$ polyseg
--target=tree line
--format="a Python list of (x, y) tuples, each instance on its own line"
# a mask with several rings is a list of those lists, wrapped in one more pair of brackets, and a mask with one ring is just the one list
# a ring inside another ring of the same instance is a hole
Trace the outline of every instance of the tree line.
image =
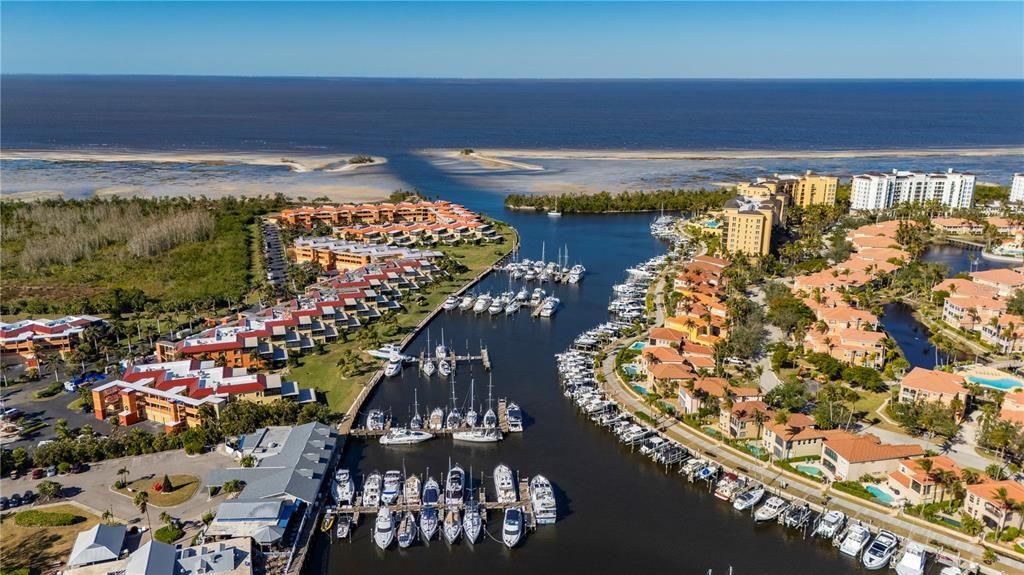
[(594, 194), (570, 193), (553, 195), (527, 194), (511, 194), (505, 197), (505, 206), (512, 209), (531, 208), (538, 210), (555, 210), (565, 213), (597, 213), (653, 211), (660, 210), (698, 213), (721, 207), (726, 201), (735, 195), (735, 188), (727, 188), (708, 190), (702, 188), (698, 190), (675, 189), (647, 191), (626, 191), (615, 194), (604, 191)]

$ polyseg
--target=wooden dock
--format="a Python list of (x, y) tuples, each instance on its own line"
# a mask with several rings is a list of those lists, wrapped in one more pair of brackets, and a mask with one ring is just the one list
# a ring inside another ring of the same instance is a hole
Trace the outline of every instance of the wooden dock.
[(537, 526), (536, 516), (533, 509), (532, 499), (530, 496), (528, 479), (521, 477), (519, 483), (519, 497), (522, 504), (522, 508), (524, 515), (526, 528), (530, 531), (536, 530)]
[(498, 413), (499, 427), (504, 434), (509, 434), (509, 424), (507, 414), (507, 399), (501, 398), (498, 402)]
[[(351, 428), (348, 434), (355, 437), (374, 438), (378, 438), (387, 434), (392, 427), (389, 423), (384, 429), (376, 430), (372, 430), (365, 428)], [(457, 432), (477, 430), (482, 430), (487, 429), (481, 426), (472, 427), (463, 426), (456, 427), (458, 428), (428, 429), (424, 428), (423, 430), (434, 435), (436, 437), (447, 436)], [(509, 430), (507, 418), (503, 415), (499, 415), (499, 428), (503, 434), (508, 434)], [(499, 408), (504, 404), (499, 403)]]

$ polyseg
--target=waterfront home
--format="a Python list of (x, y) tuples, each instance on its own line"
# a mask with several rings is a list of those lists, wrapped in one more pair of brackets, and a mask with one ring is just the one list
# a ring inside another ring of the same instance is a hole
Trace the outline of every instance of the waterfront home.
[[(847, 232), (846, 237), (849, 241), (854, 241), (858, 238), (875, 237), (884, 237), (895, 240), (897, 232), (901, 224), (901, 220), (888, 220), (886, 221), (864, 225)], [(904, 225), (917, 225), (915, 221), (906, 220)]]
[(845, 304), (832, 307), (821, 307), (815, 313), (816, 318), (827, 326), (828, 330), (858, 329), (873, 330), (877, 329), (879, 325), (879, 320), (877, 316), (869, 311), (856, 308)]
[(150, 540), (122, 558), (114, 558), (87, 566), (65, 569), (62, 575), (104, 575), (115, 574), (138, 575), (252, 575), (254, 571), (255, 559), (252, 539), (245, 537), (181, 548), (154, 540)]
[(872, 172), (853, 176), (851, 183), (851, 212), (887, 210), (897, 205), (906, 203), (919, 204), (933, 201), (950, 208), (968, 208), (972, 206), (976, 176), (972, 174), (956, 172), (949, 168), (946, 172), (925, 173), (894, 169), (891, 173)]
[(924, 451), (921, 446), (914, 444), (883, 444), (879, 438), (871, 434), (853, 436), (840, 436), (826, 438), (821, 447), (821, 464), (834, 480), (856, 479), (866, 475), (881, 477), (898, 469), (900, 460), (923, 455)]
[(306, 206), (283, 210), (279, 219), (283, 224), (310, 229), (320, 226), (332, 227), (345, 225), (395, 223), (410, 223), (439, 222), (444, 223), (481, 221), (479, 215), (458, 204), (442, 200), (436, 201), (412, 201), (393, 203), (323, 205), (316, 207)]
[(1024, 231), (1024, 223), (1019, 219), (1014, 218), (1014, 219), (997, 216), (993, 216), (986, 218), (986, 222), (993, 226), (1002, 234), (1014, 234)]
[(772, 421), (774, 414), (763, 401), (756, 400), (748, 401), (734, 401), (731, 406), (727, 407), (723, 404), (719, 413), (718, 428), (725, 436), (735, 439), (759, 439), (766, 424)]
[(888, 475), (886, 481), (890, 490), (904, 499), (911, 505), (927, 504), (951, 499), (955, 496), (956, 492), (938, 479), (949, 478), (948, 483), (960, 479), (962, 471), (960, 467), (947, 456), (940, 455), (913, 459), (908, 458), (900, 460), (898, 464), (898, 469)]
[(998, 290), (994, 287), (975, 282), (969, 279), (961, 278), (949, 278), (936, 285), (933, 289), (934, 293), (947, 297), (955, 296), (960, 297), (970, 297), (993, 298), (998, 298)]
[(786, 423), (778, 423), (773, 420), (768, 422), (763, 428), (763, 445), (773, 459), (789, 459), (803, 457), (819, 456), (821, 452), (821, 446), (826, 438), (843, 435), (853, 436), (841, 430), (822, 430), (817, 427), (812, 417), (799, 413), (789, 414)]
[(688, 364), (680, 362), (678, 363), (656, 363), (649, 365), (646, 370), (647, 376), (647, 384), (650, 389), (660, 392), (684, 386), (685, 382), (693, 380), (699, 377)]
[(443, 256), (442, 252), (420, 250), (396, 246), (362, 243), (327, 237), (300, 237), (294, 240), (292, 255), (297, 264), (313, 263), (321, 270), (352, 270), (397, 259), (433, 260)]
[[(965, 486), (967, 494), (964, 501), (963, 512), (967, 515), (983, 523), (993, 529), (1010, 525), (1019, 520), (1020, 510), (1014, 505), (1007, 504), (1024, 502), (1024, 485), (1012, 480), (1001, 481), (988, 481), (972, 485)], [(1000, 495), (1005, 489), (1005, 499)]]
[(1024, 317), (1012, 314), (1005, 313), (995, 318), (991, 318), (988, 322), (980, 327), (981, 340), (997, 348), (1001, 354), (1024, 353)]
[(885, 364), (885, 348), (884, 343), (887, 336), (884, 332), (869, 331), (860, 329), (844, 329), (830, 330), (823, 333), (815, 329), (810, 329), (805, 335), (803, 342), (805, 351), (816, 353), (825, 353), (840, 361), (851, 365), (869, 367), (880, 370)]
[(1007, 307), (1007, 300), (981, 296), (964, 296), (952, 294), (944, 300), (942, 317), (945, 323), (955, 328), (970, 331), (979, 331), (982, 326), (994, 319), (998, 319), (1005, 311)]
[(917, 401), (932, 402), (938, 402), (948, 407), (956, 406), (958, 419), (963, 417), (970, 400), (970, 396), (963, 377), (957, 374), (923, 368), (915, 367), (901, 379), (899, 386), (898, 401), (906, 403), (912, 403)]
[(663, 327), (655, 327), (650, 330), (648, 337), (648, 344), (652, 346), (667, 346), (677, 348), (681, 346), (685, 339), (685, 333), (681, 331)]
[(931, 225), (937, 229), (952, 235), (969, 235), (980, 234), (983, 230), (983, 226), (976, 222), (962, 218), (948, 217), (938, 217), (931, 220)]
[(239, 537), (250, 537), (262, 547), (285, 548), (291, 544), (298, 526), (312, 522), (318, 511), (315, 504), (329, 479), (329, 470), (333, 467), (339, 436), (329, 426), (315, 422), (293, 427), (266, 427), (241, 438), (236, 450), (237, 457), (252, 456), (256, 461), (255, 467), (240, 467), (212, 470), (207, 479), (207, 486), (211, 491), (220, 489), (230, 480), (240, 481), (244, 486), (237, 498), (222, 502), (205, 534), (206, 542)]
[(1005, 394), (1000, 411), (1000, 419), (1024, 426), (1024, 388), (1019, 388)]
[(56, 319), (26, 319), (9, 323), (0, 322), (0, 354), (16, 354), (25, 360), (27, 368), (36, 370), (39, 366), (38, 356), (42, 354), (56, 353), (63, 359), (76, 348), (87, 328), (93, 328), (103, 332), (107, 326), (106, 322), (98, 317), (82, 315), (80, 316), (66, 316)]
[(709, 398), (714, 399), (716, 403), (728, 395), (736, 402), (763, 400), (763, 394), (759, 389), (746, 387), (732, 387), (725, 378), (711, 377), (694, 378), (691, 384), (680, 385), (678, 391), (678, 397), (682, 411), (687, 414), (697, 413)]
[(969, 274), (973, 281), (981, 285), (995, 288), (999, 296), (1006, 298), (1010, 297), (1019, 289), (1024, 288), (1024, 268), (1018, 268), (1010, 269), (998, 268), (996, 269), (973, 272)]
[(858, 236), (848, 240), (852, 245), (855, 250), (861, 250), (867, 248), (898, 248), (899, 244), (894, 238), (882, 235), (876, 236)]

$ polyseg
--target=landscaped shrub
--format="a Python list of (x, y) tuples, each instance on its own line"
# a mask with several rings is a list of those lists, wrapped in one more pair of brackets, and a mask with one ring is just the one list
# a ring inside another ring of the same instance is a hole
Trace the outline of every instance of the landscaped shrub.
[(168, 524), (160, 528), (155, 531), (153, 537), (158, 541), (169, 544), (172, 544), (184, 535), (184, 531), (180, 528), (176, 526)]
[(40, 510), (25, 510), (16, 514), (15, 519), (16, 524), (23, 527), (39, 527), (68, 526), (78, 522), (81, 518), (70, 513), (48, 512)]

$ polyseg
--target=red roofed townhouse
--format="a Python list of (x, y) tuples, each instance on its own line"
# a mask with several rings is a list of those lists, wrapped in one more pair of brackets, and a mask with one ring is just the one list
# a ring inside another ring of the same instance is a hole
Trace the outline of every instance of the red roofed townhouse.
[(948, 234), (957, 235), (963, 235), (980, 234), (983, 230), (982, 225), (963, 218), (943, 217), (938, 217), (931, 220), (931, 225), (939, 229)]
[(763, 393), (758, 388), (736, 387), (731, 387), (725, 378), (709, 377), (695, 378), (691, 390), (685, 385), (679, 385), (678, 396), (681, 408), (684, 413), (689, 414), (698, 412), (704, 404), (706, 398), (713, 398), (716, 403), (728, 394), (732, 396), (734, 402), (755, 401), (763, 400)]
[(1017, 269), (1001, 269), (996, 269), (974, 272), (970, 274), (973, 281), (978, 284), (995, 288), (1000, 296), (1005, 297), (1011, 297), (1016, 291), (1024, 286), (1024, 273), (1020, 273)]
[[(962, 470), (947, 456), (940, 455), (915, 459), (904, 459), (899, 461), (898, 469), (890, 473), (887, 478), (887, 487), (911, 505), (918, 505), (942, 501), (953, 498), (955, 491), (941, 486), (936, 480), (941, 472), (957, 479), (961, 476)], [(931, 462), (925, 465), (925, 461)]]
[(765, 426), (773, 420), (774, 414), (763, 401), (757, 400), (735, 402), (729, 407), (722, 406), (719, 413), (718, 427), (721, 432), (728, 437), (736, 439), (759, 439)]
[(994, 318), (998, 319), (1005, 311), (1007, 307), (1007, 300), (981, 296), (969, 296), (951, 295), (943, 301), (943, 321), (953, 327), (970, 331), (979, 331), (983, 325), (988, 323)]
[(819, 456), (821, 452), (821, 446), (825, 439), (831, 437), (854, 436), (842, 430), (821, 430), (817, 428), (813, 419), (806, 415), (798, 413), (789, 414), (786, 423), (777, 423), (773, 420), (766, 424), (763, 431), (763, 445), (773, 459), (788, 459), (802, 457)]
[(1024, 317), (1008, 313), (1004, 313), (997, 318), (986, 323), (981, 326), (981, 339), (998, 349), (1003, 354), (1024, 353)]
[(1000, 419), (1024, 426), (1024, 389), (1019, 388), (1005, 395), (1001, 406)]
[(916, 401), (933, 402), (939, 402), (948, 407), (958, 405), (958, 416), (962, 418), (970, 399), (969, 393), (964, 385), (965, 381), (961, 375), (916, 367), (900, 381), (899, 396), (899, 402), (911, 403)]
[(29, 368), (38, 368), (38, 355), (46, 353), (57, 353), (62, 359), (76, 347), (87, 327), (92, 327), (101, 330), (106, 329), (106, 322), (95, 316), (66, 316), (58, 319), (27, 319), (9, 323), (0, 323), (0, 352), (7, 354), (17, 354), (26, 360)]
[[(1012, 480), (991, 481), (965, 486), (967, 493), (964, 501), (963, 512), (973, 518), (994, 529), (1014, 524), (1018, 520), (1020, 511), (1015, 507), (1007, 507), (1006, 502), (1024, 503), (1024, 485)], [(1005, 501), (1001, 495), (1005, 491)]]
[(821, 456), (821, 464), (835, 480), (857, 479), (865, 475), (880, 477), (898, 469), (900, 460), (923, 455), (924, 451), (921, 446), (914, 444), (883, 444), (878, 437), (870, 434), (849, 437), (843, 436), (827, 438), (822, 445)]
[(685, 334), (681, 331), (663, 327), (655, 327), (650, 330), (648, 340), (650, 345), (657, 346), (662, 346), (679, 347), (684, 341)]

